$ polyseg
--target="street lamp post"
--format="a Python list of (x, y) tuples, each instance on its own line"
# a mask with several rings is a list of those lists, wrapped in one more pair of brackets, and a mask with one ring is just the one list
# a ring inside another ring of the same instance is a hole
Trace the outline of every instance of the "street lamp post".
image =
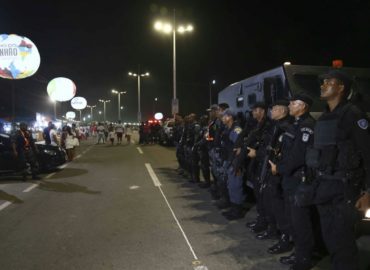
[(88, 109), (89, 107), (91, 111), (91, 120), (92, 122), (94, 118), (93, 117), (93, 108), (97, 107), (95, 106), (97, 105), (87, 105)]
[(155, 97), (153, 103), (153, 115), (157, 112), (155, 111), (156, 109), (156, 102), (158, 101), (158, 97)]
[(149, 72), (143, 73), (141, 75), (140, 70), (138, 70), (138, 73), (134, 73), (130, 72), (127, 74), (130, 76), (137, 77), (138, 83), (138, 114), (137, 119), (138, 117), (138, 122), (141, 122), (141, 115), (140, 94), (141, 84), (140, 86), (141, 81), (141, 77), (148, 77), (150, 75)]
[(120, 98), (121, 94), (125, 94), (128, 92), (124, 91), (118, 91), (113, 89), (111, 92), (114, 94), (117, 94), (118, 96), (118, 120), (122, 120), (121, 117)]
[(57, 101), (50, 98), (50, 100), (53, 104), (54, 114), (54, 118), (56, 121), (56, 113), (57, 115), (56, 110), (56, 103)]
[(106, 122), (106, 103), (109, 103), (110, 101), (111, 100), (107, 100), (99, 99), (99, 102), (102, 102), (104, 105), (104, 115), (103, 113), (104, 118), (104, 122)]
[(213, 80), (209, 83), (209, 98), (210, 108), (212, 104), (212, 85), (215, 85), (216, 81), (214, 80)]
[(173, 91), (172, 110), (172, 114), (174, 114), (178, 113), (179, 109), (179, 102), (177, 98), (176, 79), (176, 32), (183, 34), (187, 32), (192, 32), (194, 28), (190, 24), (186, 26), (180, 25), (177, 28), (176, 24), (175, 11), (174, 13), (173, 24), (167, 23), (165, 23), (161, 21), (157, 21), (154, 25), (155, 30), (162, 32), (166, 34), (170, 34), (172, 31), (173, 41)]

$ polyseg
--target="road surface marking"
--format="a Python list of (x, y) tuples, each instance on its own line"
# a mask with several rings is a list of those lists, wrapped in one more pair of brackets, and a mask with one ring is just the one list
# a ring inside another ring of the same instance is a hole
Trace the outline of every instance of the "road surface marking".
[(0, 211), (4, 209), (13, 203), (10, 202), (6, 202), (0, 205)]
[(148, 172), (152, 179), (154, 184), (156, 187), (160, 187), (161, 185), (161, 184), (155, 173), (150, 164), (151, 163), (145, 163), (146, 169), (147, 167)]
[(50, 178), (56, 174), (56, 172), (52, 173), (46, 176), (45, 179), (46, 179)]
[(130, 190), (134, 190), (140, 188), (139, 186), (133, 185), (135, 186), (130, 186), (129, 188)]
[(60, 166), (58, 167), (61, 169), (62, 169), (68, 166), (68, 163), (66, 163)]
[(80, 154), (76, 156), (75, 159), (77, 159), (81, 157), (83, 155)]
[(139, 147), (137, 147), (137, 151), (138, 150), (140, 154), (143, 154), (143, 152), (141, 148)]
[[(170, 211), (180, 230), (191, 252), (193, 256), (194, 260), (198, 261), (198, 258), (194, 251), (192, 246), (189, 241), (181, 225), (174, 212), (165, 195), (162, 189), (161, 188), (161, 184), (158, 179), (150, 164), (151, 163), (145, 163), (145, 165), (153, 181), (155, 186), (157, 186), (161, 193)], [(206, 269), (208, 268), (204, 268), (202, 269)]]
[(32, 185), (23, 191), (24, 192), (26, 193), (29, 192), (35, 188), (39, 186), (39, 184), (34, 184)]

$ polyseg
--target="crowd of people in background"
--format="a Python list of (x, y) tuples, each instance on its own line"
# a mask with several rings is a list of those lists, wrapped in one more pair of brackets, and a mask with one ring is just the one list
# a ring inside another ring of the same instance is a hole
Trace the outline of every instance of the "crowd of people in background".
[[(339, 70), (332, 70), (321, 77), (321, 99), (327, 102), (327, 106), (322, 115), (316, 120), (310, 114), (313, 102), (313, 98), (304, 93), (299, 93), (286, 100), (274, 100), (272, 104), (258, 102), (253, 105), (251, 112), (246, 115), (233, 112), (226, 103), (212, 105), (208, 110), (209, 114), (199, 118), (193, 113), (182, 118), (179, 114), (175, 119), (174, 135), (176, 146), (176, 154), (179, 165), (178, 174), (185, 176), (190, 182), (198, 184), (200, 188), (208, 188), (219, 209), (227, 220), (243, 219), (252, 196), (256, 202), (257, 215), (253, 221), (245, 224), (258, 240), (273, 239), (277, 242), (266, 250), (271, 254), (280, 254), (293, 251), (290, 255), (281, 257), (280, 262), (286, 265), (292, 270), (307, 270), (312, 268), (314, 264), (329, 253), (334, 270), (359, 270), (356, 240), (356, 226), (370, 207), (370, 136), (367, 116), (348, 100), (352, 79)], [(205, 180), (201, 181), (200, 172)]]

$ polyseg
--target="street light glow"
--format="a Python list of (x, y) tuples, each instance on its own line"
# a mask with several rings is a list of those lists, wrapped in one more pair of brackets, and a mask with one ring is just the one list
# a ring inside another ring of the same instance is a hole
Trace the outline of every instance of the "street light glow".
[(164, 25), (162, 29), (163, 29), (163, 32), (169, 34), (167, 33), (171, 33), (173, 29), (171, 24), (168, 23)]
[(215, 84), (216, 82), (216, 80), (214, 80), (213, 79), (212, 84)]
[(186, 31), (184, 27), (182, 26), (181, 25), (178, 29), (179, 34), (180, 33), (184, 33)]
[(192, 32), (194, 28), (193, 27), (192, 25), (188, 25), (187, 27), (187, 31)]
[(163, 23), (161, 21), (157, 21), (154, 25), (154, 27), (157, 31), (161, 31), (163, 27)]

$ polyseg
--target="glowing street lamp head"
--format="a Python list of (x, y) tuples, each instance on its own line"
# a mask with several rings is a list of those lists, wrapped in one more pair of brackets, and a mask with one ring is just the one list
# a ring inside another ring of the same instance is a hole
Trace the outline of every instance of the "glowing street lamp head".
[(214, 80), (213, 79), (212, 84), (215, 84), (216, 82), (216, 80)]
[(128, 75), (131, 76), (134, 74), (132, 72), (128, 72)]
[(181, 25), (178, 29), (179, 34), (180, 33), (184, 33), (186, 31), (184, 27), (182, 26)]
[(167, 34), (172, 32), (173, 28), (171, 24), (167, 23), (163, 25), (162, 31)]
[(158, 22), (155, 22), (154, 26), (155, 30), (160, 31), (163, 29), (163, 23), (160, 21), (156, 21)]
[(188, 25), (186, 29), (187, 31), (192, 32), (194, 29), (192, 25)]

